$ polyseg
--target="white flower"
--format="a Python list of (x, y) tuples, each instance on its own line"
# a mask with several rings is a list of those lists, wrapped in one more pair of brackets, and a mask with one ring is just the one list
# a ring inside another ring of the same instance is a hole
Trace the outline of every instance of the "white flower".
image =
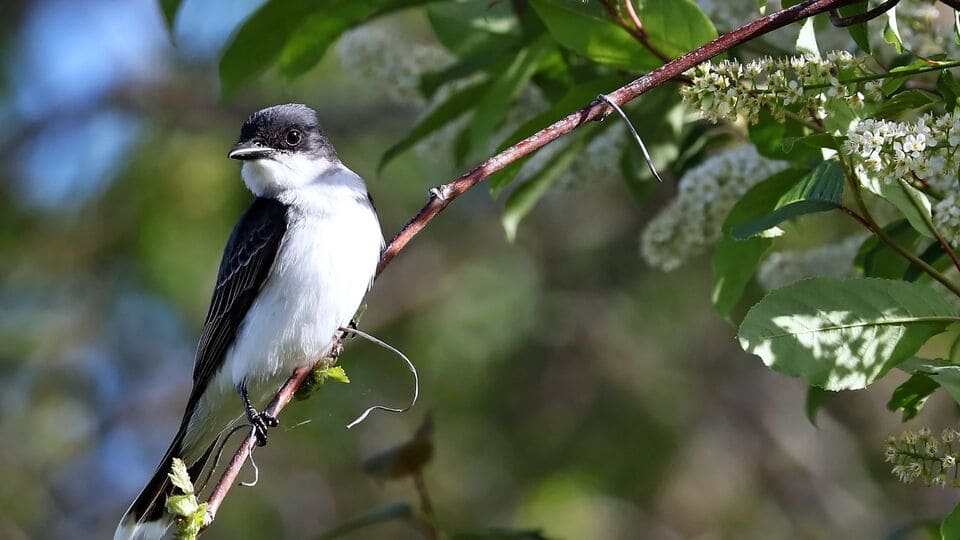
[(760, 156), (752, 145), (745, 145), (708, 158), (699, 165), (687, 171), (679, 183), (677, 197), (666, 206), (648, 225), (641, 236), (641, 254), (650, 266), (666, 271), (675, 269), (688, 259), (700, 253), (719, 239), (723, 222), (732, 207), (749, 188), (774, 173), (786, 168), (786, 163), (766, 159)]
[(853, 261), (866, 236), (856, 235), (836, 243), (828, 244), (807, 251), (781, 251), (773, 253), (762, 262), (757, 273), (757, 281), (766, 291), (777, 289), (803, 279), (816, 276), (842, 278), (855, 276), (856, 272), (853, 266)]

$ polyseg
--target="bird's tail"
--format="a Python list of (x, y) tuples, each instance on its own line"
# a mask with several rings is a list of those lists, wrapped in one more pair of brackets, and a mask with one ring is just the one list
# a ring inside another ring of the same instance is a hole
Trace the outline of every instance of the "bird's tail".
[[(172, 522), (172, 518), (165, 510), (166, 499), (172, 492), (173, 486), (168, 475), (174, 458), (178, 457), (183, 458), (183, 442), (187, 429), (186, 421), (184, 422), (151, 478), (124, 515), (114, 534), (114, 540), (153, 540), (162, 538)], [(199, 458), (188, 464), (188, 473), (195, 482), (213, 451), (219, 438), (216, 438), (206, 449)]]

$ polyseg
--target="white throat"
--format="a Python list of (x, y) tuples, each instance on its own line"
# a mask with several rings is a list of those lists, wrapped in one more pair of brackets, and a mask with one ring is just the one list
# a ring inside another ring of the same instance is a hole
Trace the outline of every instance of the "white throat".
[(336, 158), (331, 159), (319, 157), (314, 158), (302, 154), (292, 153), (282, 153), (271, 158), (254, 160), (244, 162), (241, 171), (242, 178), (249, 190), (259, 197), (276, 197), (279, 193), (313, 184), (322, 181), (322, 178), (343, 169), (342, 163)]

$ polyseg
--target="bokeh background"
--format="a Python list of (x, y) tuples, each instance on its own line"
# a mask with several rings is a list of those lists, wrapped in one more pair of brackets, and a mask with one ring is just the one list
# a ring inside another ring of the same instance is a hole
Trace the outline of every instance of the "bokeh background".
[[(434, 458), (424, 473), (440, 521), (449, 532), (502, 527), (539, 529), (549, 538), (912, 538), (911, 526), (947, 514), (958, 498), (951, 492), (895, 483), (882, 460), (884, 439), (906, 428), (955, 425), (958, 413), (945, 396), (935, 395), (919, 418), (904, 426), (882, 408), (899, 375), (862, 392), (834, 396), (820, 413), (817, 428), (804, 415), (804, 385), (766, 369), (738, 348), (732, 328), (710, 306), (710, 259), (705, 256), (668, 275), (647, 268), (639, 256), (638, 239), (645, 223), (672, 195), (673, 185), (661, 185), (643, 206), (635, 203), (621, 183), (599, 176), (568, 184), (547, 197), (508, 244), (500, 224), (501, 205), (481, 187), (461, 198), (427, 228), (377, 282), (361, 326), (404, 350), (421, 368), (423, 396), (415, 411), (402, 415), (378, 414), (350, 432), (343, 426), (371, 403), (404, 403), (412, 389), (404, 366), (378, 349), (354, 341), (342, 359), (352, 384), (326, 386), (316, 397), (288, 408), (268, 447), (255, 452), (261, 475), (255, 489), (234, 489), (206, 538), (310, 538), (380, 503), (417, 500), (410, 481), (379, 482), (361, 471), (361, 461), (408, 438), (429, 411), (435, 416)], [(344, 161), (367, 179), (389, 237), (424, 203), (427, 189), (462, 172), (441, 157), (409, 152), (378, 174), (380, 154), (409, 130), (419, 113), (331, 53), (306, 76), (290, 83), (270, 74), (221, 103), (216, 72), (218, 53), (239, 23), (260, 4), (255, 0), (188, 0), (170, 37), (156, 3), (148, 0), (4, 0), (0, 13), (0, 404), (0, 538), (108, 538), (126, 506), (151, 473), (177, 425), (189, 386), (193, 352), (223, 245), (234, 221), (250, 199), (226, 153), (248, 113), (277, 102), (298, 101), (316, 107)], [(379, 22), (415, 42), (429, 44), (434, 38), (422, 12), (410, 9)], [(349, 538), (420, 538), (416, 529), (401, 521), (358, 532)], [(811, 244), (833, 233), (811, 226), (805, 229)]]

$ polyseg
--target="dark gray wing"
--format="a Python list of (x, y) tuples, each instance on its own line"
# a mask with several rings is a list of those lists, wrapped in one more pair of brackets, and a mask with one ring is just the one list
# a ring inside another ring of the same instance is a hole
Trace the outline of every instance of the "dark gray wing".
[(187, 407), (188, 413), (202, 395), (207, 385), (225, 361), (226, 352), (233, 343), (239, 327), (270, 272), (287, 228), (287, 206), (273, 199), (257, 198), (242, 216), (232, 232), (223, 255), (214, 292), (198, 346), (193, 376), (194, 384)]

